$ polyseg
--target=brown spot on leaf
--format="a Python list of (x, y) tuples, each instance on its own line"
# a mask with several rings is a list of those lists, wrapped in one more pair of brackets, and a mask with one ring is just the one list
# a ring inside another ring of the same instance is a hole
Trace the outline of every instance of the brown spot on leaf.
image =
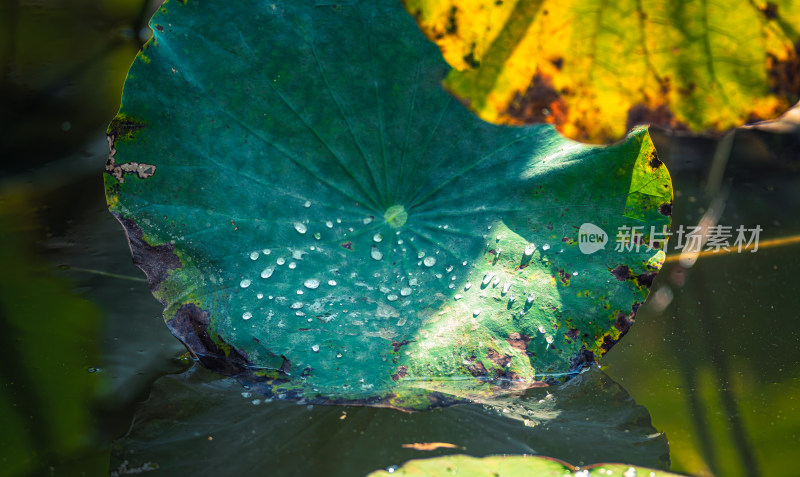
[(181, 306), (172, 318), (167, 320), (166, 324), (174, 336), (179, 339), (199, 362), (207, 368), (218, 373), (230, 376), (240, 375), (246, 372), (249, 361), (244, 353), (227, 344), (220, 337), (213, 337), (209, 334), (208, 329), (210, 322), (209, 313), (191, 302)]
[(645, 287), (650, 288), (654, 280), (657, 275), (654, 271), (650, 273), (640, 274), (637, 278), (637, 282), (640, 287)]
[(134, 264), (144, 272), (151, 290), (155, 292), (160, 288), (160, 284), (166, 279), (170, 271), (182, 268), (182, 264), (175, 252), (175, 247), (170, 243), (154, 246), (145, 241), (143, 231), (134, 220), (123, 217), (119, 214), (111, 212), (123, 227), (127, 236)]
[(631, 274), (631, 271), (629, 267), (625, 265), (620, 265), (611, 270), (611, 273), (620, 281), (624, 281), (630, 278)]
[(447, 23), (445, 29), (448, 34), (456, 34), (458, 30), (458, 24), (456, 18), (458, 11), (458, 7), (452, 6), (448, 14)]
[(353, 247), (353, 243), (349, 241), (341, 244), (342, 247), (347, 249), (349, 250), (353, 250), (352, 245)]
[(493, 349), (488, 349), (487, 356), (491, 362), (498, 366), (503, 370), (507, 367), (511, 360), (510, 356), (505, 354), (501, 354), (497, 351)]
[(397, 371), (396, 373), (391, 376), (392, 381), (397, 381), (407, 375), (407, 367), (405, 366), (398, 366)]
[(520, 333), (515, 332), (510, 334), (506, 340), (512, 347), (522, 352), (526, 352), (529, 344), (532, 338)]
[(588, 350), (583, 346), (579, 351), (570, 361), (570, 370), (573, 371), (578, 370), (583, 367), (587, 364), (593, 364), (595, 361), (595, 357), (594, 353)]
[(633, 324), (633, 320), (627, 315), (625, 313), (619, 312), (617, 316), (616, 320), (614, 324), (615, 328), (622, 333), (626, 333)]
[(662, 162), (655, 151), (653, 151), (653, 152), (650, 159), (648, 164), (652, 169), (656, 169), (662, 166), (663, 164)]
[(401, 347), (406, 345), (410, 343), (411, 342), (407, 340), (403, 340), (400, 342), (393, 341), (392, 343), (393, 351), (395, 352), (399, 352)]
[(474, 377), (484, 377), (487, 375), (487, 371), (483, 364), (479, 361), (471, 364), (467, 366), (467, 371)]
[(798, 93), (800, 95), (800, 60), (798, 51), (800, 51), (800, 43), (794, 44), (794, 51), (790, 52), (788, 59), (780, 60), (772, 54), (768, 54), (767, 61), (767, 65), (770, 91), (774, 94), (783, 97), (788, 97), (792, 103), (796, 101)]
[(672, 202), (668, 202), (670, 203), (665, 203), (660, 205), (659, 209), (659, 213), (662, 215), (667, 216), (671, 216), (672, 214)]
[(778, 17), (778, 5), (772, 2), (767, 2), (760, 10), (767, 20), (772, 20)]
[(565, 123), (567, 118), (567, 105), (553, 85), (551, 78), (540, 73), (536, 73), (524, 94), (517, 93), (510, 103), (507, 114), (511, 117), (525, 123), (532, 123), (541, 122), (559, 125)]

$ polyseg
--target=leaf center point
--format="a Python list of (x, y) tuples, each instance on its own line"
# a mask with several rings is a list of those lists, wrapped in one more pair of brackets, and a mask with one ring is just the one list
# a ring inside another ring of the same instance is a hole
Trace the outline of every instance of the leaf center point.
[(398, 204), (399, 205), (394, 205), (388, 208), (384, 214), (384, 218), (389, 225), (393, 228), (399, 228), (403, 226), (406, 222), (408, 218), (408, 214), (403, 206)]

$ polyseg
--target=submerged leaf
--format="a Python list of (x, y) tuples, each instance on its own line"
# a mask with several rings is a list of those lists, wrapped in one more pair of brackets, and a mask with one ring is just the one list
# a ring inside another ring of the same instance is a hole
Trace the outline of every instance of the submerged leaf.
[[(146, 273), (155, 296), (165, 304), (165, 322), (207, 368), (238, 377), (267, 395), (325, 403), (353, 402), (403, 408), (423, 408), (462, 399), (562, 380), (605, 353), (628, 329), (663, 259), (663, 243), (650, 233), (668, 226), (672, 191), (667, 170), (657, 158), (646, 130), (638, 129), (624, 142), (610, 148), (589, 147), (562, 139), (550, 126), (506, 127), (483, 123), (438, 86), (448, 68), (400, 5), (388, 0), (355, 5), (306, 2), (168, 2), (153, 19), (154, 38), (137, 58), (126, 83), (121, 112), (109, 128), (111, 152), (106, 183), (109, 206), (127, 231), (135, 261)], [(609, 244), (591, 254), (580, 252), (579, 229), (587, 222), (605, 231)], [(623, 251), (614, 251), (613, 239), (619, 227), (637, 227), (642, 236)]]
[(774, 118), (798, 100), (800, 82), (796, 73), (800, 64), (797, 48), (800, 4), (792, 1), (679, 2), (667, 0), (605, 2), (578, 0), (469, 0), (404, 0), (408, 10), (414, 14), (424, 32), (439, 45), (447, 61), (454, 67), (444, 84), (484, 119), (498, 124), (551, 123), (568, 137), (589, 142), (610, 142), (621, 138), (632, 125), (647, 123), (678, 129), (722, 131), (752, 121)]

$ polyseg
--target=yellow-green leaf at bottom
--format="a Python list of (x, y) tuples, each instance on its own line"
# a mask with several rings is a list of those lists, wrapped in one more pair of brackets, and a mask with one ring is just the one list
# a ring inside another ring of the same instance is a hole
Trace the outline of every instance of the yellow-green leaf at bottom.
[(576, 467), (549, 457), (533, 456), (492, 456), (481, 458), (462, 455), (450, 455), (436, 458), (412, 460), (400, 467), (391, 471), (378, 471), (371, 473), (368, 477), (401, 476), (409, 476), (442, 477), (456, 475), (463, 477), (507, 477), (519, 476), (560, 477), (573, 476), (577, 477), (610, 476), (633, 477), (639, 476), (658, 477), (676, 477), (680, 475), (659, 470), (620, 464), (597, 464), (581, 467)]

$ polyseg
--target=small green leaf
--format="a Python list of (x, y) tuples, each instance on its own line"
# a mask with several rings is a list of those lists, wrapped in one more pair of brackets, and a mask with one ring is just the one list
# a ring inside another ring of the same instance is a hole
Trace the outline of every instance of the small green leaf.
[[(154, 39), (137, 58), (126, 83), (120, 117), (109, 130), (112, 148), (105, 183), (110, 208), (126, 229), (136, 263), (146, 272), (155, 296), (165, 304), (165, 322), (206, 367), (239, 378), (269, 395), (325, 403), (354, 402), (415, 409), (563, 380), (604, 353), (628, 330), (663, 259), (663, 242), (649, 250), (651, 227), (658, 232), (669, 225), (670, 179), (644, 128), (612, 148), (589, 147), (562, 139), (551, 127), (500, 127), (479, 120), (438, 86), (448, 68), (400, 5), (388, 0), (364, 4), (318, 4), (314, 2), (168, 2), (153, 19)], [(579, 245), (579, 229), (587, 222), (606, 231), (606, 248), (586, 255)], [(620, 226), (644, 232), (634, 250), (614, 251), (614, 239)]]
[(610, 476), (633, 477), (641, 476), (658, 477), (680, 477), (679, 474), (664, 471), (621, 464), (598, 464), (578, 467), (546, 457), (534, 456), (495, 456), (479, 458), (462, 455), (451, 455), (437, 458), (413, 460), (392, 471), (377, 471), (368, 475), (372, 477), (399, 476), (418, 476), (433, 477), (457, 475), (467, 477), (488, 477), (534, 475), (538, 477), (591, 477)]

